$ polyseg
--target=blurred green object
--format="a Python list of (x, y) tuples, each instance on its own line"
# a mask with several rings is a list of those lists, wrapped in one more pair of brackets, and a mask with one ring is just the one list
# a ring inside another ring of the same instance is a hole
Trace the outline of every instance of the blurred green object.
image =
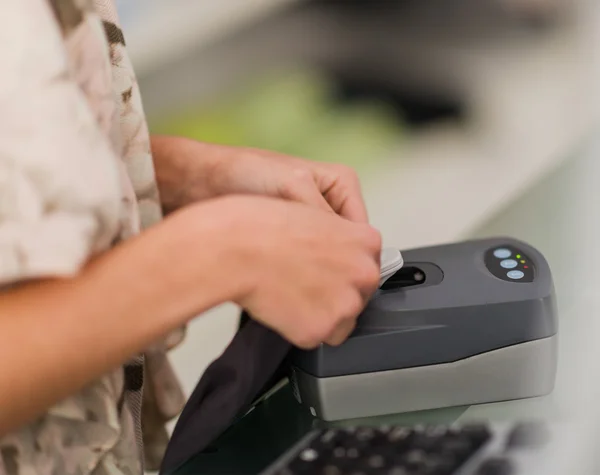
[(364, 102), (347, 105), (333, 110), (313, 124), (309, 134), (296, 144), (291, 151), (294, 155), (303, 157), (313, 160), (340, 163), (357, 168), (363, 168), (385, 158), (386, 153), (398, 145), (401, 135), (401, 131), (394, 113), (386, 105), (373, 102)]
[(325, 78), (313, 73), (305, 72), (301, 72), (293, 74), (288, 73), (266, 78), (257, 85), (249, 89), (242, 99), (235, 106), (235, 121), (247, 134), (249, 143), (259, 147), (283, 152), (299, 140), (304, 138), (305, 132), (311, 125), (315, 121), (326, 114), (333, 107), (332, 100), (333, 86)]
[(181, 135), (207, 142), (267, 149), (314, 160), (343, 163), (357, 168), (372, 163), (398, 144), (403, 134), (403, 126), (391, 108), (375, 101), (343, 104), (334, 100), (335, 84), (324, 75), (314, 71), (300, 71), (271, 73), (239, 90), (231, 92), (208, 105), (193, 106), (157, 121), (149, 120), (153, 133)]
[(251, 82), (238, 90), (231, 91), (224, 97), (220, 97), (211, 103), (201, 106), (195, 105), (170, 117), (165, 117), (155, 123), (151, 122), (152, 130), (161, 133), (177, 133), (207, 142), (249, 146), (280, 150), (294, 140), (294, 135), (304, 128), (310, 121), (322, 115), (331, 107), (327, 103), (331, 93), (331, 85), (321, 76), (308, 72), (287, 72), (285, 73), (274, 73)]

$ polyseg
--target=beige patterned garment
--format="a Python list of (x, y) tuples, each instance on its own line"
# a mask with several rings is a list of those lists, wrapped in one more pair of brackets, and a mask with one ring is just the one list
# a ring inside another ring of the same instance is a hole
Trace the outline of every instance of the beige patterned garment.
[[(125, 42), (111, 0), (4, 0), (0, 2), (2, 73), (0, 80), (0, 286), (5, 288), (31, 278), (75, 275), (91, 255), (104, 251), (162, 218), (150, 149), (149, 137), (136, 80), (125, 49)], [(166, 351), (181, 341), (183, 330), (115, 372), (104, 377), (54, 407), (35, 422), (0, 440), (0, 475), (140, 475), (143, 471), (141, 416), (147, 469), (156, 469), (168, 438), (164, 423), (179, 414), (185, 400), (166, 356)], [(145, 366), (145, 383), (142, 397), (142, 378)]]

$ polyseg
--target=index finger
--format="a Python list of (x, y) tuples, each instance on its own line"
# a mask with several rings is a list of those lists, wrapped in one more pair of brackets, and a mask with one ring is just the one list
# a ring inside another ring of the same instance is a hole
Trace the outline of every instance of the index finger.
[(368, 215), (359, 180), (355, 172), (350, 168), (331, 165), (326, 166), (321, 170), (325, 173), (319, 173), (320, 176), (316, 177), (321, 192), (326, 200), (334, 211), (341, 216), (352, 221), (363, 223), (368, 223)]
[(368, 223), (369, 220), (367, 210), (360, 189), (348, 192), (338, 212), (339, 215), (352, 221), (363, 223)]

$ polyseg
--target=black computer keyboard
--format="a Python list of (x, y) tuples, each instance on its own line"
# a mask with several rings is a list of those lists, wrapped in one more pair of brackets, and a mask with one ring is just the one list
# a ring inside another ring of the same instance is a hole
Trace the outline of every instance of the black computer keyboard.
[(299, 475), (303, 474), (328, 475), (512, 475), (519, 474), (517, 461), (522, 461), (543, 448), (549, 440), (549, 432), (546, 426), (540, 423), (528, 422), (514, 425), (471, 424), (459, 426), (367, 427), (324, 429), (312, 432), (289, 451), (264, 473), (270, 475)]

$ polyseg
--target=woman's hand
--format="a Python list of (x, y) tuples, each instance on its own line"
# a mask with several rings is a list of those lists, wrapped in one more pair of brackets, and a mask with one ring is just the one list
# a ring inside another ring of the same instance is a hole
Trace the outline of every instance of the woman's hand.
[(298, 347), (311, 348), (323, 342), (335, 345), (344, 341), (353, 329), (357, 316), (378, 285), (381, 240), (377, 232), (364, 223), (356, 223), (310, 206), (269, 198), (249, 196), (231, 196), (188, 206), (137, 236), (96, 257), (71, 278), (57, 278), (34, 281), (4, 292), (0, 301), (0, 361), (5, 362), (0, 368), (0, 437), (35, 418), (49, 407), (110, 371), (198, 315), (222, 303), (234, 301)]
[(165, 210), (169, 212), (196, 201), (232, 194), (251, 194), (279, 198), (303, 203), (334, 213), (355, 222), (367, 222), (368, 218), (357, 175), (351, 168), (342, 165), (318, 163), (263, 150), (207, 144), (184, 138), (155, 136), (152, 141), (152, 147), (160, 190)]
[(180, 233), (198, 237), (189, 241), (181, 239), (181, 258), (176, 259), (178, 271), (190, 277), (185, 280), (187, 291), (181, 293), (177, 300), (182, 303), (199, 291), (198, 282), (205, 278), (206, 270), (194, 257), (195, 249), (209, 248), (216, 261), (210, 268), (219, 268), (214, 280), (222, 283), (232, 301), (244, 308), (255, 318), (279, 333), (295, 345), (304, 348), (313, 348), (322, 343), (340, 345), (354, 329), (357, 317), (378, 287), (380, 274), (381, 237), (377, 231), (365, 223), (358, 223), (305, 204), (263, 197), (234, 195), (189, 206), (172, 215), (179, 223)]

